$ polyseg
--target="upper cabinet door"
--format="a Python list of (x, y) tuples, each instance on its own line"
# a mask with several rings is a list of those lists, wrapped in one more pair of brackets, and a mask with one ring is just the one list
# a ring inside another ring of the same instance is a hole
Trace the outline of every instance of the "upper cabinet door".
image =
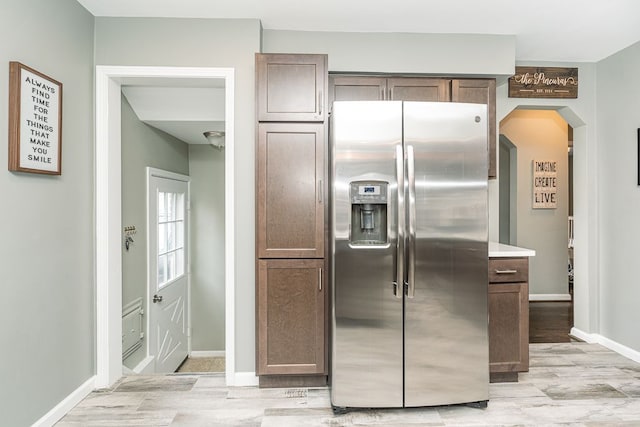
[(334, 101), (361, 101), (384, 100), (387, 92), (386, 78), (380, 77), (341, 76), (337, 75), (329, 77), (329, 107), (331, 111)]
[(450, 80), (438, 78), (418, 78), (408, 77), (406, 78), (391, 78), (387, 79), (387, 83), (389, 94), (387, 98), (391, 100), (410, 101), (439, 102), (450, 102)]
[(259, 123), (258, 128), (257, 205), (258, 222), (257, 226), (258, 258), (324, 258), (324, 216), (326, 196), (325, 192), (324, 133), (324, 124), (306, 123)]
[(327, 64), (327, 55), (305, 54), (256, 54), (257, 92), (257, 113), (259, 121), (292, 121), (323, 122), (326, 116)]
[(496, 85), (494, 79), (458, 79), (452, 81), (452, 102), (459, 102), (486, 104), (487, 108), (489, 124), (488, 128), (489, 156), (488, 164), (489, 168), (488, 174), (489, 178), (494, 178), (497, 176), (496, 171)]

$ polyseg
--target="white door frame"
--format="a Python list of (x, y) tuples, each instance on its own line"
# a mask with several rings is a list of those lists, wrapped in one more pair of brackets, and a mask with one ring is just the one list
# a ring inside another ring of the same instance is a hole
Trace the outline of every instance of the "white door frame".
[(96, 333), (96, 388), (111, 387), (122, 375), (122, 232), (121, 209), (121, 86), (135, 79), (174, 78), (225, 79), (225, 306), (225, 333), (226, 385), (235, 385), (235, 299), (234, 286), (235, 280), (234, 149), (234, 68), (115, 66), (96, 66), (95, 87), (95, 152), (94, 156), (95, 178), (95, 209)]

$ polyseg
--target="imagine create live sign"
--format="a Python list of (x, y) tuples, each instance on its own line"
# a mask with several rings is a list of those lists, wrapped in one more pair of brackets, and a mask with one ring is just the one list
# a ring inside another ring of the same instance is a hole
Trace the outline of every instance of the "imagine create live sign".
[(557, 161), (549, 161), (533, 160), (533, 209), (553, 209), (557, 208)]

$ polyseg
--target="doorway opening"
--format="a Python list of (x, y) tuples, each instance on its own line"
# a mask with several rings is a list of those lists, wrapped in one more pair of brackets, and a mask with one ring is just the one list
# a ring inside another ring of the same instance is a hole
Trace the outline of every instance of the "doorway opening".
[(95, 175), (96, 201), (95, 211), (96, 235), (96, 388), (111, 387), (122, 375), (122, 252), (123, 241), (122, 237), (121, 124), (121, 89), (123, 85), (134, 85), (143, 82), (159, 84), (181, 79), (191, 79), (200, 83), (216, 79), (224, 79), (224, 85), (226, 120), (224, 127), (226, 142), (224, 154), (225, 176), (224, 194), (225, 206), (224, 272), (225, 290), (225, 329), (226, 381), (228, 385), (235, 385), (235, 301), (234, 284), (235, 280), (234, 229), (234, 70), (230, 68), (148, 67), (96, 66), (96, 118)]
[[(514, 110), (500, 122), (499, 168), (500, 174), (499, 190), (500, 228), (500, 242), (535, 249), (537, 255), (530, 259), (529, 290), (530, 310), (530, 342), (570, 342), (570, 332), (573, 326), (572, 239), (570, 233), (572, 222), (573, 175), (570, 163), (572, 128), (558, 112), (552, 109), (519, 108)], [(551, 165), (550, 169), (544, 173), (536, 172), (535, 167), (540, 164)]]

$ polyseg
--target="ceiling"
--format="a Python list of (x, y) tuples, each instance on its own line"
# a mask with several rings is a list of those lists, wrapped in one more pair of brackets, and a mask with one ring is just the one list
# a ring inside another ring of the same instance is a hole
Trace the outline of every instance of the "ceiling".
[[(640, 40), (640, 0), (538, 0), (529, 2), (512, 0), (399, 0), (388, 2), (372, 0), (325, 0), (315, 3), (297, 0), (76, 0), (95, 16), (128, 17), (173, 17), (186, 18), (259, 19), (264, 29), (281, 30), (353, 32), (391, 32), (511, 35), (516, 37), (516, 61), (585, 62), (596, 62)], [(202, 131), (224, 129), (224, 112), (221, 117), (218, 110), (206, 119), (200, 116), (185, 120), (189, 105), (198, 105), (211, 100), (211, 93), (191, 92), (190, 96), (201, 97), (190, 102), (160, 102), (162, 89), (175, 87), (174, 81), (164, 82), (157, 79), (151, 82), (142, 81), (132, 86), (148, 87), (146, 92), (133, 89), (124, 89), (125, 95), (142, 121), (189, 143), (206, 143)], [(179, 87), (199, 87), (201, 82), (182, 82)], [(160, 93), (153, 94), (149, 86), (156, 86)], [(147, 100), (142, 99), (144, 93), (148, 96)], [(172, 113), (181, 119), (171, 118)]]
[(307, 2), (299, 0), (110, 0), (77, 0), (95, 16), (214, 18), (245, 18), (260, 19), (264, 29), (320, 31), (445, 33), (516, 35), (516, 59), (522, 61), (546, 61), (593, 62), (598, 61), (640, 40), (640, 27), (638, 20), (640, 5), (639, 0), (546, 0), (527, 1), (505, 0), (396, 0), (389, 2), (370, 0), (324, 0), (320, 2)]

